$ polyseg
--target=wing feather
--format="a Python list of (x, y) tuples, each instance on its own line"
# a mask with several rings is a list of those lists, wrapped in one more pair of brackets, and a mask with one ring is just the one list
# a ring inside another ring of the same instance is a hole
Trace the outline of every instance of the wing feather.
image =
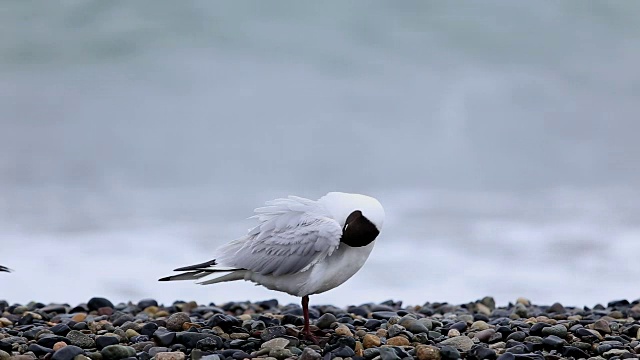
[(255, 210), (259, 225), (248, 231), (247, 237), (234, 241), (218, 250), (220, 255), (216, 259), (220, 265), (245, 269), (264, 275), (284, 275), (305, 271), (326, 257), (331, 255), (340, 244), (340, 239), (342, 232), (340, 225), (327, 214), (323, 207), (311, 200), (291, 196), (285, 199), (277, 199), (266, 203), (267, 206)]

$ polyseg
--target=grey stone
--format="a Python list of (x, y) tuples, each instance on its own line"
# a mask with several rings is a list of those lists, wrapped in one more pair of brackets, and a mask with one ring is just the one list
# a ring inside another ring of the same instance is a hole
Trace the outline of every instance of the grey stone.
[(318, 360), (322, 358), (322, 356), (316, 351), (308, 347), (306, 347), (302, 350), (302, 354), (299, 356), (298, 360)]
[(554, 335), (560, 337), (560, 338), (564, 338), (567, 336), (568, 332), (567, 328), (563, 325), (556, 325), (552, 326), (546, 327), (541, 330), (542, 335), (546, 336), (550, 335)]
[(190, 321), (189, 315), (186, 313), (182, 312), (178, 312), (178, 313), (173, 314), (167, 319), (166, 323), (166, 327), (168, 330), (175, 331), (179, 331), (183, 330), (183, 324)]
[(380, 350), (380, 354), (381, 360), (399, 360), (401, 359), (397, 354), (393, 348), (385, 347), (381, 347)]
[(273, 357), (277, 359), (284, 359), (292, 356), (293, 355), (289, 349), (279, 348), (274, 348), (269, 351), (269, 356)]
[(473, 339), (472, 341), (469, 337), (462, 335), (464, 336), (458, 336), (446, 339), (439, 344), (451, 346), (459, 350), (466, 352), (470, 350), (474, 344)]
[(135, 357), (136, 355), (135, 349), (129, 346), (117, 345), (110, 345), (103, 348), (100, 352), (104, 360), (116, 360), (123, 359), (129, 357)]
[(316, 326), (321, 329), (328, 329), (332, 323), (336, 322), (337, 318), (333, 314), (329, 313), (324, 313), (316, 322)]
[(288, 346), (290, 342), (288, 339), (284, 338), (274, 338), (274, 339), (267, 341), (262, 344), (260, 348), (263, 349), (283, 349)]
[(156, 355), (157, 353), (162, 352), (169, 352), (170, 350), (170, 349), (166, 347), (162, 347), (154, 346), (148, 350), (148, 354), (152, 357)]
[(85, 334), (79, 331), (75, 330), (71, 330), (65, 337), (70, 341), (72, 345), (75, 345), (81, 348), (96, 348), (96, 343), (92, 338)]
[(53, 360), (71, 360), (76, 356), (84, 353), (83, 349), (77, 346), (72, 345), (68, 345), (66, 346), (61, 348), (55, 352), (51, 358)]

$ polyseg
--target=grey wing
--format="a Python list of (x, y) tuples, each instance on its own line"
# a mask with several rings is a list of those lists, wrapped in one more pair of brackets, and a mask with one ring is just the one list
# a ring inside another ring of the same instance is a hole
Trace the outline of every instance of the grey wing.
[(273, 275), (278, 276), (306, 271), (326, 257), (331, 255), (340, 244), (342, 230), (340, 226), (335, 220), (319, 214), (313, 214), (292, 211), (281, 213), (268, 219), (250, 231), (247, 237), (231, 243), (220, 249), (220, 255), (217, 259), (221, 265), (249, 270), (264, 275)]

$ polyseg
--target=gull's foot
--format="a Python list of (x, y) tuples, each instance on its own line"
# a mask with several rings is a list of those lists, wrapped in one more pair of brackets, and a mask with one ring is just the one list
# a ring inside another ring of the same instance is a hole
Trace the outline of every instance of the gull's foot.
[(308, 329), (304, 329), (298, 333), (298, 337), (321, 347), (325, 345), (329, 338), (323, 335), (325, 335), (317, 326), (311, 325)]
[(303, 333), (302, 332), (303, 338), (305, 341), (310, 342), (321, 347), (325, 346), (328, 340), (328, 337), (318, 336), (316, 336), (310, 333), (309, 334)]

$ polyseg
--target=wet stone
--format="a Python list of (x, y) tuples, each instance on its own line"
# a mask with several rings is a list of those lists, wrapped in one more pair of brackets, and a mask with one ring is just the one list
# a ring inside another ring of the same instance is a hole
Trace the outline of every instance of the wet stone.
[(51, 358), (53, 360), (72, 360), (76, 356), (84, 353), (84, 350), (81, 348), (73, 345), (69, 345), (63, 347), (55, 352)]
[(469, 337), (465, 336), (456, 336), (458, 337), (449, 338), (441, 342), (440, 344), (445, 345), (451, 346), (461, 351), (469, 351), (474, 344), (472, 340)]
[(298, 360), (318, 360), (322, 358), (322, 357), (318, 352), (314, 350), (309, 347), (305, 347), (302, 352), (303, 353), (299, 356)]
[(100, 354), (101, 353), (103, 360), (117, 360), (124, 359), (130, 357), (134, 357), (136, 354), (135, 350), (130, 346), (116, 345), (109, 345), (101, 350)]
[(50, 348), (46, 348), (36, 344), (33, 343), (28, 346), (28, 351), (32, 351), (35, 355), (40, 356), (46, 355), (46, 354), (55, 352), (54, 351), (54, 350)]
[(571, 357), (577, 359), (585, 359), (589, 357), (589, 355), (584, 351), (576, 347), (572, 346), (564, 346), (562, 350), (562, 355), (565, 357)]
[(183, 330), (183, 324), (190, 321), (190, 318), (188, 314), (183, 312), (179, 312), (174, 314), (173, 314), (167, 319), (166, 324), (166, 328), (171, 331), (179, 331)]
[(336, 322), (337, 318), (333, 314), (329, 313), (324, 313), (316, 322), (316, 326), (320, 328), (321, 329), (328, 329), (332, 323)]
[(440, 349), (441, 358), (444, 360), (456, 360), (460, 358), (461, 357), (460, 353), (455, 347), (451, 346), (442, 346)]
[(567, 336), (568, 332), (567, 328), (563, 325), (556, 325), (552, 326), (546, 327), (541, 330), (542, 335), (544, 336), (553, 335), (557, 336), (561, 338), (565, 338)]
[(96, 347), (96, 343), (92, 338), (85, 334), (81, 332), (76, 330), (71, 330), (65, 337), (72, 343), (70, 344), (77, 346), (81, 348), (92, 348)]
[(563, 305), (557, 302), (551, 306), (549, 307), (548, 312), (552, 313), (563, 314), (567, 311), (566, 310)]
[(611, 329), (609, 324), (606, 320), (600, 319), (593, 324), (593, 329), (598, 331), (601, 333), (605, 334), (609, 334), (611, 333)]
[(495, 350), (484, 347), (479, 345), (475, 345), (468, 353), (468, 358), (470, 359), (481, 360), (493, 360), (497, 358), (497, 354)]
[(64, 324), (58, 324), (48, 329), (56, 335), (62, 336), (66, 336), (71, 330), (71, 329), (68, 325)]
[(480, 331), (475, 334), (475, 337), (482, 342), (489, 342), (492, 337), (492, 336), (496, 334), (495, 330), (491, 329), (486, 329), (481, 331)]
[(546, 346), (552, 348), (557, 348), (562, 347), (562, 346), (567, 344), (563, 339), (557, 336), (553, 335), (550, 335), (544, 338), (542, 343)]
[(153, 299), (143, 299), (139, 301), (137, 305), (141, 310), (143, 310), (151, 306), (153, 306), (157, 307), (158, 305), (157, 301)]
[(381, 348), (380, 349), (380, 354), (381, 360), (400, 360), (401, 358), (399, 357), (394, 349), (387, 347), (383, 347)]
[(172, 344), (176, 338), (176, 334), (177, 333), (164, 330), (158, 330), (153, 333), (153, 339), (159, 344), (163, 346), (168, 346)]
[(156, 360), (185, 360), (185, 354), (181, 352), (160, 352), (155, 355)]
[(114, 307), (113, 303), (111, 303), (108, 299), (99, 297), (93, 297), (95, 298), (91, 298), (87, 304), (89, 312), (90, 311), (96, 311), (102, 308), (109, 308), (113, 309)]
[(282, 326), (274, 326), (268, 328), (263, 331), (261, 335), (261, 339), (264, 341), (268, 341), (275, 338), (285, 336), (286, 334), (286, 329)]
[(393, 317), (397, 316), (397, 313), (394, 311), (377, 311), (372, 313), (371, 314), (371, 315), (373, 319), (384, 320), (388, 320), (392, 318)]
[(441, 359), (440, 350), (436, 346), (426, 345), (420, 345), (415, 348), (416, 357), (420, 360), (439, 360)]

